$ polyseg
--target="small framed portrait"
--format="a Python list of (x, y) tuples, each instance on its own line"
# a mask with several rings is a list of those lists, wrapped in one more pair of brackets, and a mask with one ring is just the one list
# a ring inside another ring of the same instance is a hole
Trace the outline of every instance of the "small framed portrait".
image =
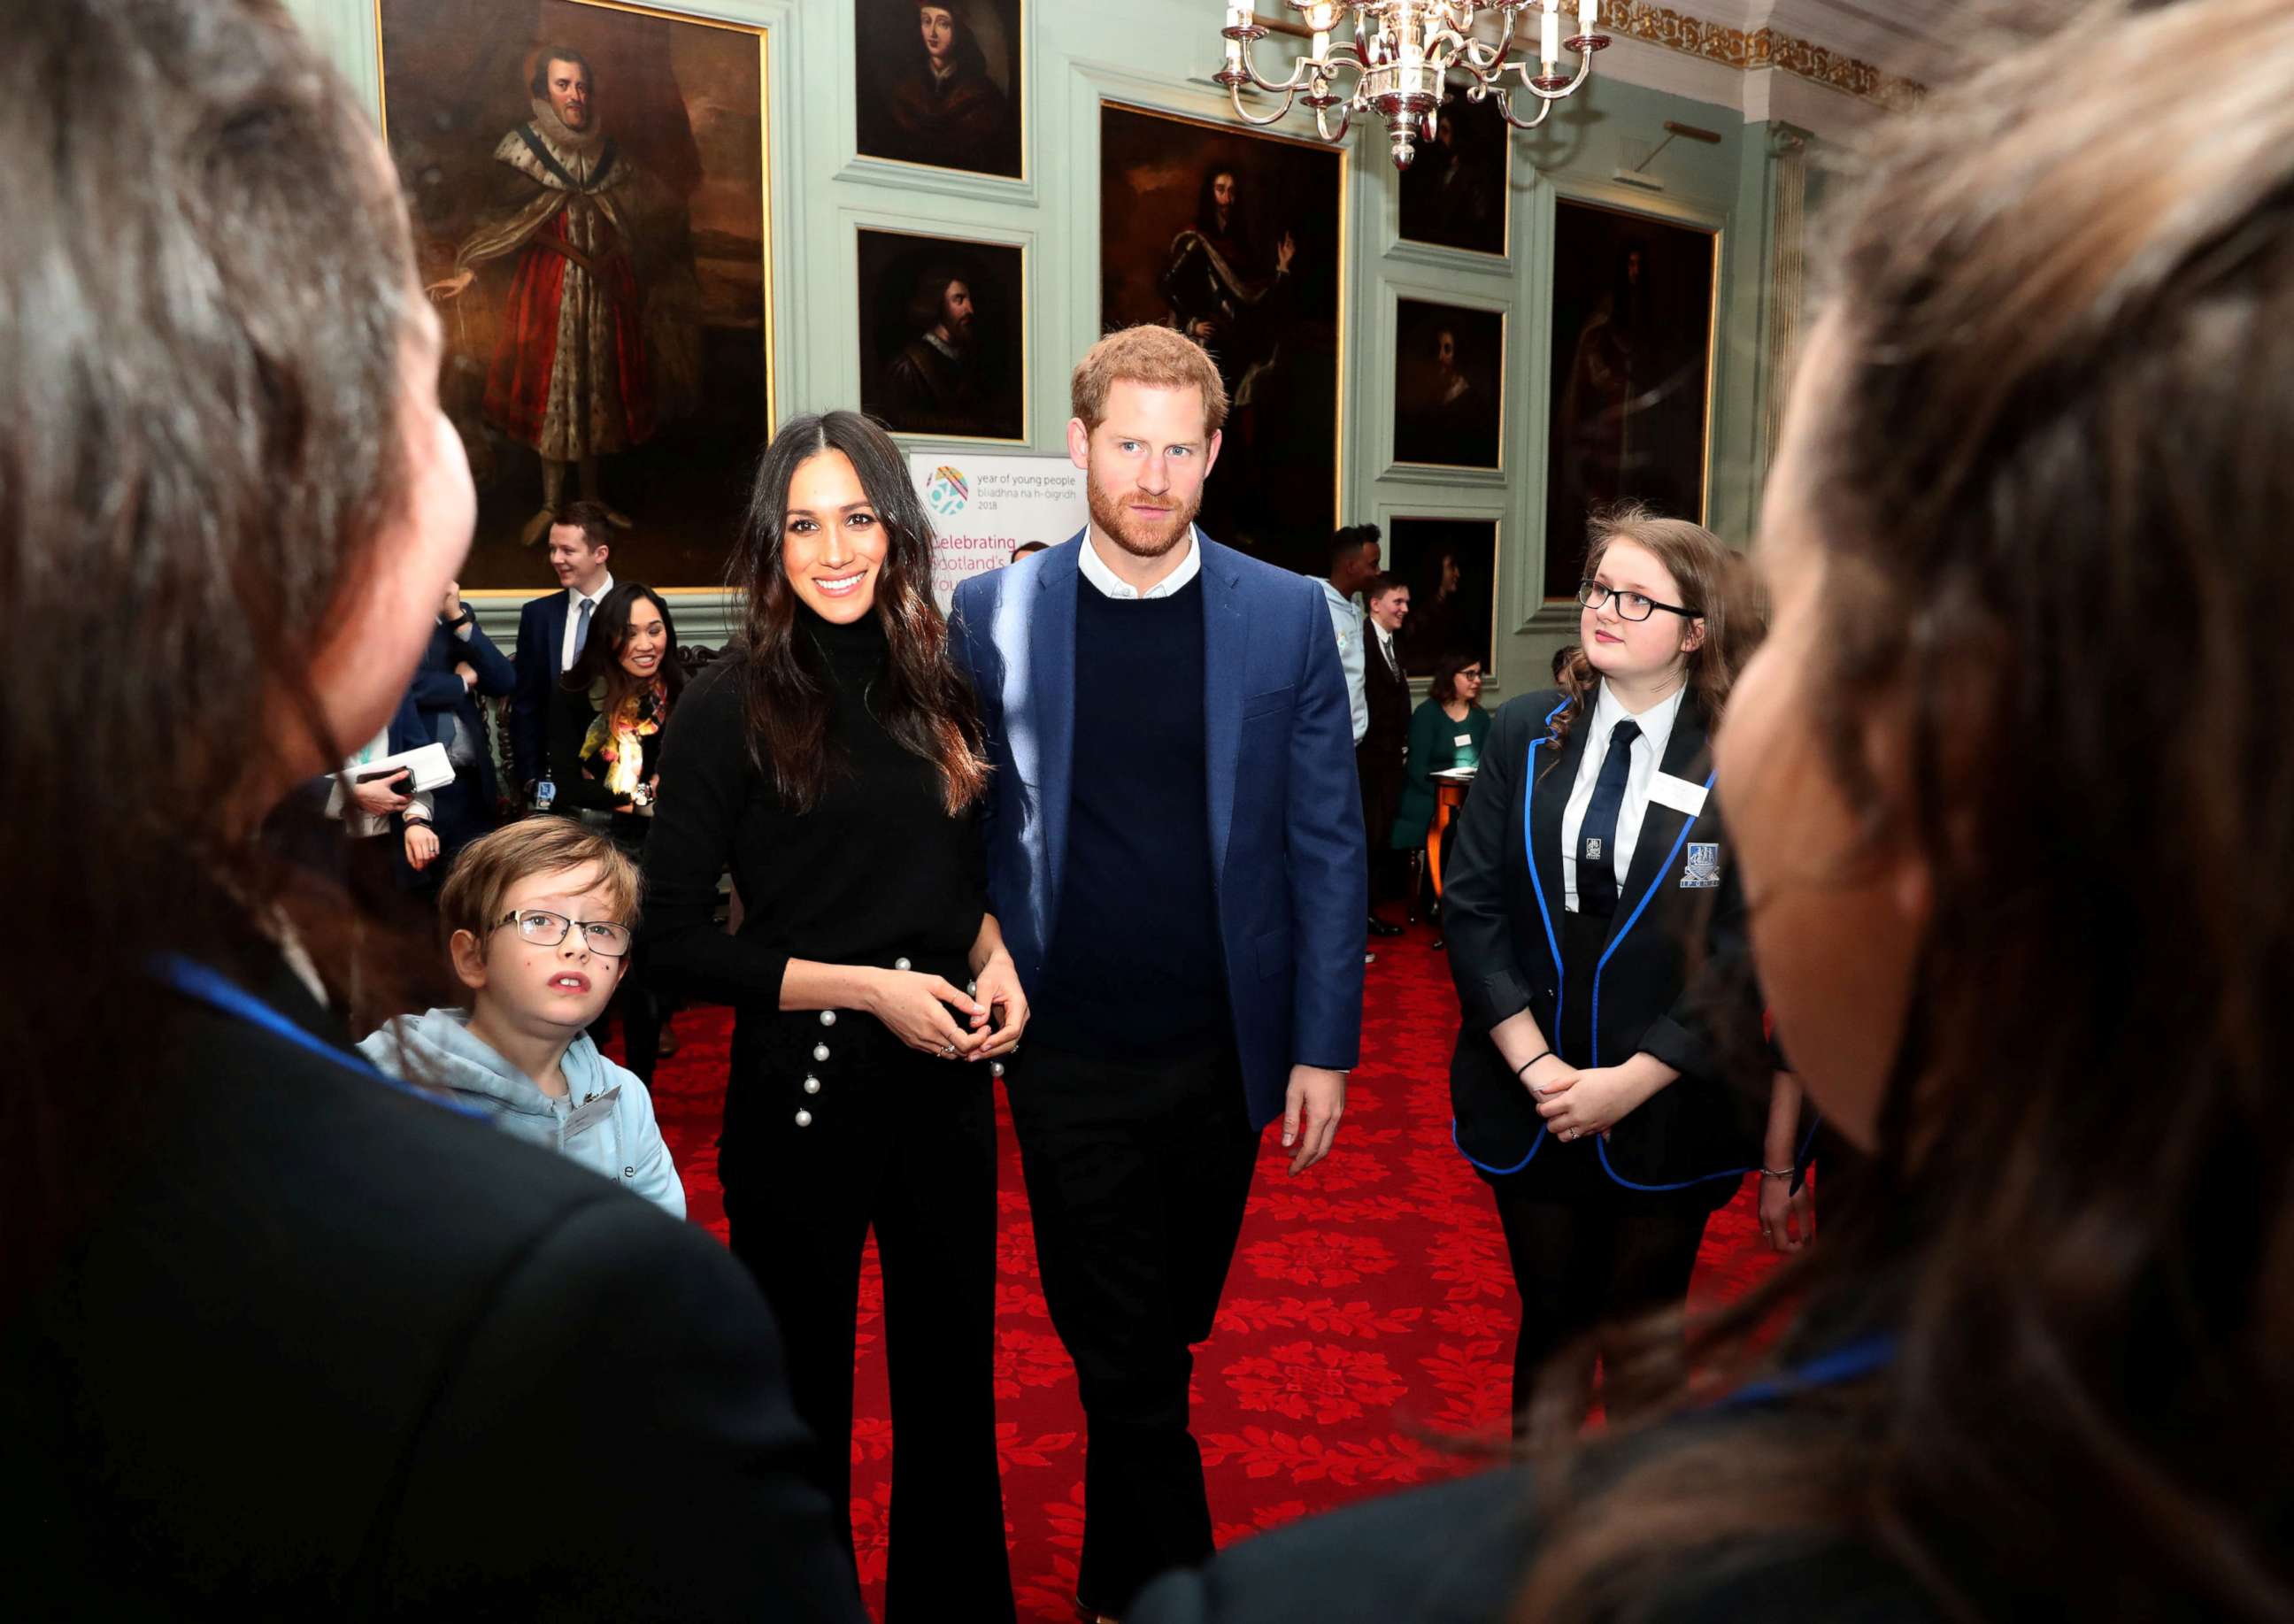
[(1017, 442), (1026, 439), (1025, 255), (1021, 247), (861, 227), (858, 245), (863, 409), (897, 433), (935, 438)]
[(1420, 142), (1413, 163), (1399, 174), (1399, 238), (1404, 241), (1498, 256), (1508, 253), (1508, 225), (1510, 211), (1509, 171), (1512, 133), (1493, 102), (1471, 102), (1453, 82), (1449, 99), (1440, 110), (1431, 139)]
[(1403, 298), (1397, 300), (1393, 454), (1396, 462), (1495, 471), (1501, 467), (1505, 323), (1503, 313)]
[(1625, 502), (1643, 503), (1660, 516), (1704, 523), (1718, 239), (1716, 231), (1564, 199), (1556, 203), (1547, 522), (1543, 596), (1548, 601), (1570, 598), (1578, 589), (1590, 516)]
[(1395, 516), (1387, 524), (1387, 572), (1411, 588), (1411, 606), (1399, 637), (1406, 676), (1430, 677), (1441, 658), (1452, 652), (1478, 657), (1485, 673), (1493, 674), (1495, 584), (1499, 540), (1499, 521), (1490, 518)]
[(854, 8), (857, 150), (862, 156), (1013, 180), (1024, 178), (1022, 0), (849, 0)]

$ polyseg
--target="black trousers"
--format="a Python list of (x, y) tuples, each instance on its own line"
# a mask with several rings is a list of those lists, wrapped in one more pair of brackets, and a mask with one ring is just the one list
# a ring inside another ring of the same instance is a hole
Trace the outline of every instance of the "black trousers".
[[(1600, 1164), (1598, 1138), (1565, 1142), (1548, 1135), (1527, 1167), (1514, 1174), (1483, 1174), (1493, 1191), (1522, 1308), (1513, 1365), (1512, 1408), (1517, 1436), (1542, 1371), (1562, 1351), (1594, 1336), (1566, 1374), (1589, 1402), (1600, 1330), (1684, 1302), (1712, 1202), (1704, 1191), (1636, 1191), (1615, 1183)], [(1572, 986), (1589, 987), (1610, 922), (1605, 918), (1566, 913), (1561, 919), (1565, 976)], [(1580, 1065), (1590, 1052), (1590, 998), (1579, 996), (1565, 1005), (1563, 1032), (1549, 1035), (1561, 1057)]]
[(1147, 1579), (1167, 1569), (1206, 1561), (1214, 1548), (1200, 1450), (1188, 1428), (1192, 1345), (1208, 1336), (1241, 1224), (1259, 1141), (1249, 1121), (1239, 1065), (1230, 1046), (1179, 1060), (1152, 1062), (1086, 1056), (1029, 1043), (1007, 1064), (1005, 1082), (1020, 1142), (1046, 1306), (1076, 1368), (1086, 1420), (1086, 1522), (1078, 1596), (1094, 1611), (1121, 1614)]
[(993, 1354), (997, 1174), (991, 1080), (987, 1066), (948, 1062), (907, 1049), (874, 1021), (847, 1011), (827, 1027), (813, 1013), (744, 1014), (736, 1032), (720, 1165), (733, 1250), (750, 1269), (776, 1315), (785, 1346), (793, 1401), (816, 1441), (812, 1475), (827, 1494), (849, 1549), (853, 1374), (858, 1295), (866, 1235), (874, 1229), (883, 1275), (884, 1336), (895, 1444), (885, 1615), (1013, 1619), (1013, 1610), (995, 1435)]

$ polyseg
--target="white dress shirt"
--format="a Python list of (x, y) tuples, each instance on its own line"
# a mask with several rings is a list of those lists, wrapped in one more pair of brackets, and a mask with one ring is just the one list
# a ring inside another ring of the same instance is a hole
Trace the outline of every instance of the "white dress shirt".
[(1080, 542), (1079, 567), (1083, 577), (1106, 597), (1122, 600), (1156, 599), (1171, 596), (1190, 583), (1200, 573), (1201, 560), (1199, 532), (1190, 525), (1184, 557), (1172, 572), (1143, 594), (1120, 579), (1098, 554), (1094, 540), (1087, 532)]
[(580, 605), (586, 595), (593, 604), (592, 621), (595, 618), (595, 605), (601, 604), (605, 597), (612, 591), (614, 582), (609, 571), (594, 592), (585, 595), (576, 588), (565, 588), (568, 599), (567, 619), (562, 639), (558, 670), (561, 674), (571, 669), (575, 658), (575, 637), (580, 620)]
[(1620, 902), (1648, 803), (1649, 796), (1686, 692), (1685, 686), (1638, 717), (1630, 717), (1603, 680), (1586, 727), (1585, 748), (1564, 813), (1562, 826), (1562, 865), (1566, 910), (1578, 913), (1577, 854), (1582, 825), (1616, 725), (1626, 719), (1638, 722), (1641, 735), (1632, 743), (1629, 770), (1612, 849), (1612, 861)]
[(1327, 579), (1320, 581), (1332, 621), (1348, 694), (1354, 742), (1359, 744), (1367, 733), (1368, 715), (1363, 632), (1365, 621), (1363, 612), (1338, 592)]

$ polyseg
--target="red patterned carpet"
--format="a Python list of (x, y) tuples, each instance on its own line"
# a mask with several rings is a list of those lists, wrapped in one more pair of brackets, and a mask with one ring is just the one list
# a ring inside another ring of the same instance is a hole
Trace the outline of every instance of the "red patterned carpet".
[[(1429, 1440), (1445, 1434), (1493, 1435), (1503, 1417), (1517, 1310), (1493, 1206), (1449, 1139), (1445, 1066), (1458, 1013), (1443, 959), (1422, 928), (1380, 943), (1368, 980), (1362, 1068), (1354, 1074), (1337, 1149), (1323, 1163), (1294, 1181), (1271, 1128), (1215, 1336), (1197, 1354), (1194, 1428), (1207, 1459), (1211, 1505), (1221, 1544), (1346, 1501), (1444, 1476), (1460, 1465)], [(1069, 1621), (1082, 1529), (1082, 1421), (1070, 1367), (1046, 1316), (1008, 1115), (998, 1105), (1002, 1157), (997, 1381), (1006, 1515), (1021, 1616)], [(713, 1149), (730, 1031), (726, 1011), (697, 1008), (677, 1019), (681, 1051), (659, 1071), (655, 1101), (697, 1222), (724, 1234)], [(854, 1522), (862, 1577), (872, 1607), (881, 1601), (891, 1442), (878, 1326), (880, 1299), (872, 1255), (863, 1285), (854, 1440)], [(1713, 1219), (1692, 1290), (1693, 1302), (1734, 1296), (1766, 1269), (1746, 1190)]]

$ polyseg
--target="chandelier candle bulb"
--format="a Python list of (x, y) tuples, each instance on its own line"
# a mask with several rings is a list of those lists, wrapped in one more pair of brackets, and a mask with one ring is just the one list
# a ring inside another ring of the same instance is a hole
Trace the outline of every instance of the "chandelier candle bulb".
[(1560, 53), (1560, 20), (1552, 0), (1549, 0), (1541, 18), (1541, 33), (1540, 53), (1544, 74), (1551, 77)]
[(1580, 35), (1590, 36), (1597, 26), (1598, 16), (1598, 0), (1581, 0), (1578, 8)]

